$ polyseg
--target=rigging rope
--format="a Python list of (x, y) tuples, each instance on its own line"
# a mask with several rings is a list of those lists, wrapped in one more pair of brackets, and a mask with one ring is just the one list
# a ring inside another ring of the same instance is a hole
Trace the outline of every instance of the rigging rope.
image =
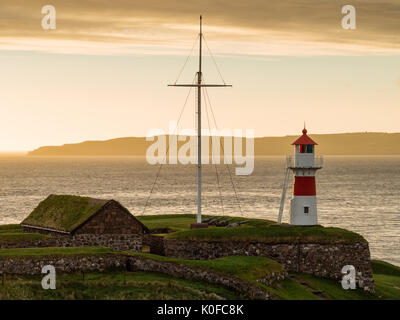
[[(165, 155), (164, 161), (161, 162), (156, 175), (155, 179), (153, 183), (148, 197), (147, 197), (145, 205), (142, 212), (142, 216), (144, 214), (149, 202), (154, 190), (156, 184), (160, 175), (163, 164), (162, 162), (166, 161), (170, 146), (169, 142), (168, 144)], [(190, 87), (183, 106), (180, 113), (175, 129), (174, 128), (173, 134), (177, 133), (178, 126), (186, 106), (189, 97), (192, 89), (194, 87)], [(195, 82), (196, 74), (192, 81), (193, 84)]]
[(189, 60), (189, 59), (191, 56), (200, 36), (198, 35), (195, 40), (193, 45), (188, 56), (187, 57), (185, 62), (179, 73), (177, 78), (174, 84), (178, 84), (177, 83), (183, 72)]
[[(243, 212), (241, 207), (239, 198), (237, 192), (232, 176), (231, 172), (229, 168), (228, 164), (226, 164), (226, 168), (229, 174), (230, 179), (234, 192), (237, 204), (239, 208), (240, 212), (240, 213), (243, 217)], [(206, 94), (210, 108), (214, 120), (214, 124), (217, 130), (219, 132), (216, 120), (212, 107), (210, 98), (208, 94), (207, 87), (203, 88), (205, 89)], [(223, 145), (220, 138), (220, 142), (221, 148), (224, 154), (225, 154)]]
[[(217, 164), (214, 164), (215, 169), (216, 173), (216, 177), (218, 188), (220, 201), (221, 203), (221, 207), (223, 215), (225, 215), (223, 203), (223, 199), (221, 189), (220, 183), (218, 170), (217, 168)], [(212, 142), (211, 127), (210, 123), (207, 100), (203, 89), (204, 102), (205, 102), (207, 120), (210, 134), (211, 144)], [(218, 156), (220, 157), (220, 153)]]
[(226, 85), (226, 83), (220, 71), (220, 69), (219, 69), (213, 54), (209, 47), (207, 42), (204, 36), (204, 34), (202, 37), (210, 54), (210, 55), (217, 70), (221, 79), (222, 80), (224, 85)]

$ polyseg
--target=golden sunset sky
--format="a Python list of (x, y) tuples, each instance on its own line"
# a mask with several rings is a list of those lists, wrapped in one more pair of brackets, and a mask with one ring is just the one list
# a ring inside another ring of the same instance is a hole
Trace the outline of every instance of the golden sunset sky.
[[(129, 136), (144, 136), (152, 128), (168, 129), (169, 121), (177, 119), (187, 94), (187, 89), (166, 87), (175, 81), (197, 36), (199, 14), (203, 15), (205, 36), (225, 81), (234, 87), (227, 89), (208, 89), (219, 128), (255, 129), (256, 136), (276, 136), (300, 133), (305, 120), (310, 133), (362, 132), (369, 131), (400, 132), (400, 0), (360, 0), (340, 1), (334, 0), (230, 1), (222, 0), (204, 1), (70, 0), (1, 0), (0, 7), (0, 138), (0, 150), (29, 150), (42, 146)], [(357, 11), (357, 30), (344, 30), (341, 26), (342, 6), (352, 4)], [(49, 4), (56, 8), (56, 30), (42, 30), (42, 7)], [(204, 75), (207, 82), (222, 82), (205, 47)], [(189, 98), (182, 120), (181, 128), (194, 127), (195, 96)], [(194, 51), (179, 82), (191, 82), (197, 67), (197, 51)]]

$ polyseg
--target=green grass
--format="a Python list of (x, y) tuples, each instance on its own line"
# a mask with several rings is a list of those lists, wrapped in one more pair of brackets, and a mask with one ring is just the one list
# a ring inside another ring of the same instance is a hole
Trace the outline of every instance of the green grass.
[(108, 202), (108, 200), (93, 199), (93, 198), (68, 195), (51, 195), (37, 205), (39, 206), (34, 209), (34, 210), (22, 223), (34, 226), (41, 226), (62, 231), (72, 231)]
[(389, 300), (400, 300), (400, 277), (398, 276), (394, 276), (382, 274), (376, 274), (374, 275), (375, 287), (376, 294), (380, 299)]
[(243, 298), (240, 294), (221, 286), (193, 280), (180, 279), (159, 273), (147, 272), (126, 272), (126, 285), (124, 283), (122, 270), (109, 270), (105, 272), (90, 272), (86, 273), (84, 282), (81, 273), (57, 273), (56, 290), (43, 290), (41, 286), (42, 275), (30, 276), (7, 275), (5, 286), (0, 286), (0, 300), (11, 300), (15, 299), (34, 300), (90, 300), (94, 299), (109, 300), (141, 300), (156, 299), (167, 300), (171, 299), (186, 300), (199, 299), (204, 300), (227, 299), (239, 299)]
[(215, 273), (236, 278), (256, 286), (260, 287), (265, 290), (267, 288), (256, 280), (264, 278), (272, 273), (282, 272), (284, 270), (282, 265), (275, 261), (264, 257), (248, 256), (231, 256), (209, 260), (189, 260), (158, 256), (157, 255), (141, 253), (130, 253), (130, 255), (138, 256), (147, 259), (180, 264), (199, 268), (211, 271)]
[(286, 300), (318, 300), (318, 297), (315, 295), (306, 287), (289, 277), (288, 277), (272, 286), (266, 286), (266, 290), (279, 299)]
[(195, 216), (187, 214), (174, 214), (176, 215), (170, 214), (172, 215), (158, 215), (138, 216), (135, 217), (150, 229), (155, 229), (168, 228), (175, 231), (186, 230), (190, 228), (190, 224), (195, 222)]
[(115, 250), (109, 248), (101, 247), (45, 247), (43, 248), (24, 248), (8, 249), (4, 249), (0, 250), (0, 259), (17, 258), (38, 257), (36, 258), (47, 257), (70, 256), (100, 255), (104, 255), (117, 254)]
[[(138, 219), (150, 229), (155, 229), (168, 228), (174, 231), (181, 231), (190, 230), (190, 226), (192, 223), (196, 223), (196, 215), (186, 214), (167, 214), (165, 215), (158, 215), (136, 216)], [(255, 226), (267, 226), (275, 223), (272, 221), (260, 219), (253, 219), (238, 217), (224, 216), (220, 216), (224, 218), (220, 220), (231, 219), (231, 223), (240, 221), (249, 220), (248, 225)], [(203, 215), (203, 219), (209, 218), (212, 216)]]
[(29, 241), (33, 241), (51, 238), (51, 236), (42, 234), (34, 233), (25, 233), (24, 234), (23, 229), (20, 225), (16, 224), (10, 224), (6, 225), (0, 225), (0, 243), (15, 243)]
[(5, 225), (0, 225), (0, 234), (3, 233), (21, 233), (23, 232), (23, 228), (18, 224), (9, 224)]
[(15, 243), (20, 242), (33, 241), (51, 238), (51, 236), (42, 234), (32, 233), (20, 233), (16, 232), (18, 233), (0, 233), (0, 242), (9, 243)]
[(371, 263), (374, 275), (375, 286), (375, 290), (378, 297), (382, 299), (389, 300), (400, 300), (400, 267), (391, 264), (383, 261), (377, 260), (372, 260)]
[[(400, 276), (388, 275), (380, 274), (374, 275), (376, 295), (373, 295), (361, 289), (351, 290), (344, 290), (339, 280), (320, 278), (309, 274), (297, 273), (292, 273), (285, 280), (276, 282), (270, 287), (255, 281), (264, 277), (272, 272), (281, 272), (282, 266), (274, 261), (263, 257), (239, 256), (233, 256), (210, 260), (188, 260), (165, 257), (150, 254), (136, 253), (129, 253), (129, 254), (155, 260), (176, 263), (198, 267), (238, 278), (261, 287), (275, 297), (281, 299), (290, 300), (372, 300), (393, 299), (400, 300)], [(393, 267), (385, 272), (392, 274), (398, 267), (392, 266)]]
[(310, 287), (316, 290), (321, 291), (323, 295), (329, 300), (368, 300), (375, 299), (375, 296), (361, 289), (357, 289), (353, 290), (349, 289), (347, 290), (343, 289), (340, 281), (338, 280), (329, 279), (316, 277), (308, 274), (295, 274), (294, 276), (299, 279), (308, 283), (308, 286), (304, 286), (307, 288)]
[(0, 243), (15, 243), (29, 241), (33, 241), (51, 238), (51, 236), (42, 234), (34, 233), (25, 233), (24, 234), (23, 229), (20, 225), (14, 224), (9, 224), (7, 225), (0, 225)]
[[(316, 226), (307, 227), (299, 226), (291, 226), (286, 224), (278, 225), (272, 221), (260, 219), (254, 219), (224, 216), (224, 219), (232, 219), (230, 223), (248, 220), (248, 223), (239, 227), (228, 228), (224, 227), (210, 227), (206, 229), (190, 229), (190, 224), (195, 223), (196, 216), (187, 214), (183, 215), (176, 214), (174, 215), (162, 215), (140, 216), (137, 218), (150, 229), (157, 229), (168, 228), (175, 232), (168, 234), (167, 237), (170, 240), (187, 240), (196, 241), (200, 240), (209, 241), (256, 241), (270, 243), (286, 243), (284, 242), (308, 243), (312, 242), (317, 243), (366, 242), (366, 240), (359, 234), (343, 229), (330, 227)], [(203, 216), (204, 220), (210, 216)]]
[(372, 260), (371, 263), (372, 269), (374, 274), (382, 274), (386, 275), (399, 276), (400, 278), (400, 267), (396, 266), (386, 262), (378, 260)]
[[(258, 286), (260, 285), (256, 280), (271, 274), (271, 272), (279, 272), (283, 271), (283, 267), (278, 263), (270, 259), (262, 257), (255, 257), (251, 256), (247, 257), (237, 256), (227, 257), (211, 260), (186, 260), (166, 257), (149, 254), (129, 252), (125, 252), (122, 254), (137, 256), (146, 259), (150, 259), (167, 262), (181, 264), (211, 271), (222, 275), (226, 275), (246, 281)], [(39, 257), (76, 256), (99, 255), (118, 254), (114, 250), (100, 247), (78, 247), (74, 248), (38, 248), (8, 249), (0, 250), (0, 259), (15, 258)], [(221, 295), (222, 287), (226, 293), (227, 288), (198, 281), (193, 280), (198, 288), (208, 288), (208, 296), (201, 292), (200, 296), (204, 299), (212, 298), (213, 294), (217, 296)], [(165, 291), (161, 289), (155, 290), (161, 290), (163, 294), (175, 299), (192, 299), (197, 297), (188, 294), (189, 288), (177, 288), (180, 290)], [(11, 297), (18, 296), (17, 292), (13, 291), (8, 293)], [(77, 290), (90, 291), (79, 284)], [(153, 299), (162, 298), (156, 294), (148, 297)], [(146, 288), (145, 292), (151, 293), (154, 288)], [(108, 289), (105, 291), (116, 291), (120, 285), (113, 289)], [(238, 298), (239, 293), (235, 293), (235, 298)], [(177, 294), (182, 291), (183, 297)], [(140, 296), (134, 295), (133, 298), (139, 298)], [(107, 277), (103, 273), (102, 278)], [(100, 297), (96, 293), (95, 297)], [(224, 293), (222, 296), (228, 296)], [(39, 296), (34, 298), (40, 299)]]
[[(316, 277), (309, 274), (290, 274), (290, 278), (276, 284), (276, 287), (269, 288), (269, 291), (282, 299), (293, 299), (297, 300), (316, 299), (341, 300), (400, 300), (400, 268), (383, 261), (373, 260), (372, 265), (374, 271), (375, 295), (373, 295), (360, 289), (352, 290), (344, 290), (339, 280), (328, 279)], [(318, 296), (312, 292), (312, 290), (322, 291)], [(308, 283), (305, 285), (300, 283), (302, 282)]]
[(316, 226), (307, 227), (282, 225), (282, 226), (273, 225), (269, 226), (261, 227), (244, 226), (236, 228), (220, 228), (196, 229), (185, 231), (181, 231), (170, 234), (166, 237), (170, 240), (209, 241), (253, 241), (269, 243), (333, 243), (356, 242), (365, 242), (366, 240), (359, 234), (339, 228)]
[[(151, 254), (128, 252), (117, 252), (109, 248), (97, 247), (74, 247), (70, 248), (36, 248), (8, 249), (0, 250), (0, 259), (15, 258), (35, 258), (67, 256), (78, 256), (123, 254), (161, 261), (186, 265), (241, 279), (264, 289), (276, 298), (292, 300), (310, 300), (317, 299), (340, 300), (375, 300), (391, 299), (400, 300), (400, 281), (399, 268), (383, 261), (373, 260), (375, 287), (376, 295), (372, 295), (362, 290), (344, 290), (339, 280), (325, 279), (302, 273), (291, 273), (289, 277), (282, 281), (276, 281), (273, 285), (267, 286), (256, 281), (274, 272), (280, 272), (284, 269), (280, 264), (268, 258), (249, 256), (233, 256), (209, 260), (188, 260), (159, 256)], [(220, 298), (231, 299), (246, 298), (246, 296), (225, 287), (196, 280), (184, 280), (153, 272), (126, 272), (127, 285), (123, 285), (123, 271), (115, 269), (102, 272), (91, 272), (85, 273), (85, 282), (82, 282), (82, 273), (57, 274), (57, 290), (53, 291), (41, 289), (40, 282), (41, 276), (29, 276), (7, 275), (6, 286), (0, 288), (0, 299), (172, 299), (216, 299)]]

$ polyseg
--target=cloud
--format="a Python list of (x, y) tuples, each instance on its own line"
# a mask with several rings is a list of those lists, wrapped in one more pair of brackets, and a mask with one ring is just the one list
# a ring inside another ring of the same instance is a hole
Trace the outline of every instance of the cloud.
[(254, 0), (250, 1), (226, 0), (148, 0), (144, 1), (140, 0), (52, 0), (57, 12), (57, 30), (45, 31), (41, 27), (43, 0), (2, 0), (0, 14), (0, 49), (33, 50), (91, 52), (103, 47), (105, 51), (125, 53), (146, 50), (158, 52), (159, 47), (173, 47), (170, 51), (179, 51), (187, 47), (188, 41), (193, 39), (197, 30), (198, 16), (201, 12), (205, 19), (205, 31), (209, 40), (217, 44), (219, 52), (230, 53), (246, 53), (247, 47), (252, 54), (375, 54), (400, 53), (399, 31), (400, 27), (400, 2), (396, 0), (352, 0), (357, 12), (357, 30), (342, 30), (341, 25), (341, 7), (347, 3), (343, 1), (297, 0), (276, 1)]

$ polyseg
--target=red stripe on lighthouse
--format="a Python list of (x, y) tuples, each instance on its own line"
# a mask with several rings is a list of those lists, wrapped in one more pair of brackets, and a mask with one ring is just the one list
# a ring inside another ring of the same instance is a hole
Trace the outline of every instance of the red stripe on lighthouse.
[(316, 189), (315, 178), (314, 176), (310, 177), (301, 177), (297, 176), (295, 177), (294, 188), (294, 193), (292, 193), (296, 196), (315, 196), (316, 194)]

